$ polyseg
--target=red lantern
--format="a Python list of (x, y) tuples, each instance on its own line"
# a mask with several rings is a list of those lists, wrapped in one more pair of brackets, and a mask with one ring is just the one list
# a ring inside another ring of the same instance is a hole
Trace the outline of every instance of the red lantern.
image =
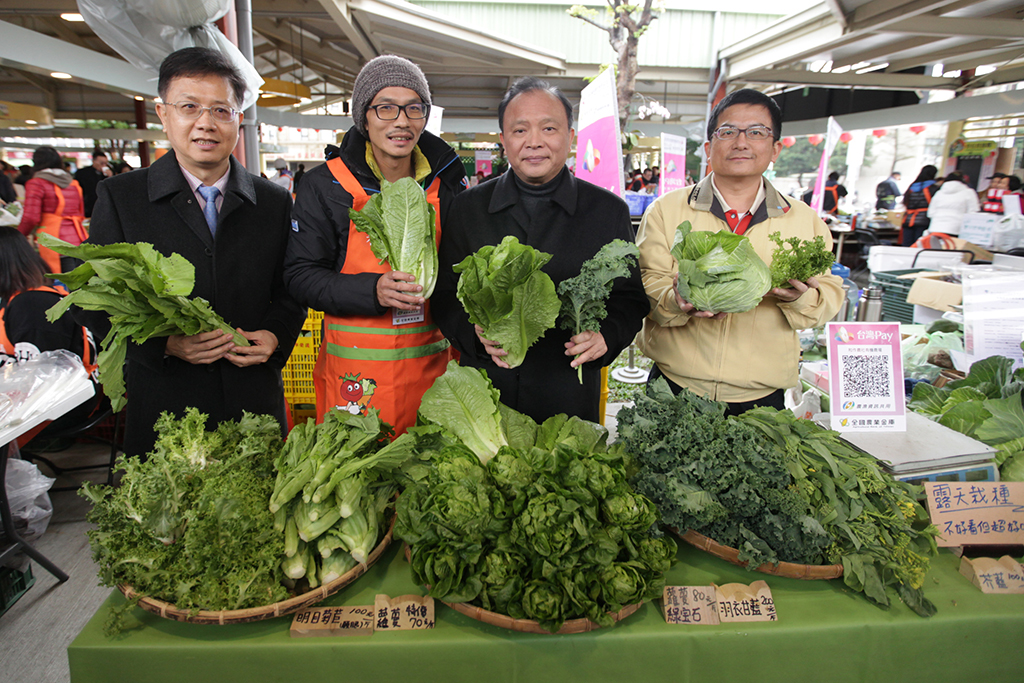
[(808, 136), (808, 141), (812, 146), (816, 146), (821, 143), (824, 139), (822, 135), (814, 134)]
[(872, 131), (872, 133), (876, 138), (880, 138), (885, 136), (886, 134), (886, 130), (884, 129), (876, 129)]
[(913, 133), (918, 134), (922, 133), (926, 130), (926, 126), (922, 125), (917, 125), (915, 126), (911, 126), (910, 129)]
[(840, 136), (840, 140), (845, 143), (849, 143), (852, 139), (852, 133), (848, 132), (843, 132)]
[(788, 136), (781, 139), (783, 146), (787, 148), (791, 147), (797, 142), (795, 137)]

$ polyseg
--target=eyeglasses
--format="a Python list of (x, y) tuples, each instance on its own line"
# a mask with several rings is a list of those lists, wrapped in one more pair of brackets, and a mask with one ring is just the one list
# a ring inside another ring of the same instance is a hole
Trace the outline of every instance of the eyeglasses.
[(225, 123), (232, 122), (239, 112), (230, 107), (219, 106), (203, 107), (195, 102), (166, 103), (175, 109), (179, 116), (183, 118), (192, 120), (200, 118), (203, 112), (208, 110), (214, 120)]
[(727, 141), (737, 139), (741, 132), (745, 134), (748, 140), (753, 141), (764, 141), (769, 139), (774, 135), (771, 129), (762, 125), (756, 125), (743, 129), (733, 126), (726, 125), (720, 127), (713, 132), (713, 136), (720, 140)]
[(425, 103), (411, 103), (406, 105), (386, 104), (381, 104), (369, 106), (368, 109), (374, 110), (378, 119), (385, 121), (397, 120), (401, 112), (404, 112), (407, 118), (411, 120), (418, 120), (426, 118), (429, 111), (430, 105)]

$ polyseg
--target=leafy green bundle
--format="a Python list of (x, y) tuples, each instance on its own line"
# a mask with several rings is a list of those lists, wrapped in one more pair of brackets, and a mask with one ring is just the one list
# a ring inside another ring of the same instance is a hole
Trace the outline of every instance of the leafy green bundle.
[[(276, 530), (267, 503), (274, 485), (273, 463), (281, 447), (280, 427), (273, 417), (244, 414), (242, 420), (221, 423), (215, 431), (205, 431), (207, 416), (192, 408), (179, 420), (165, 412), (156, 424), (157, 442), (148, 459), (121, 457), (116, 468), (124, 473), (118, 488), (86, 483), (80, 493), (94, 504), (86, 519), (97, 527), (87, 533), (102, 585), (130, 584), (140, 594), (170, 602), (182, 609), (234, 610), (270, 604), (288, 597), (279, 566), (284, 553), (284, 536)], [(108, 630), (118, 630), (127, 608), (114, 614)]]
[(814, 515), (833, 540), (823, 555), (825, 563), (842, 563), (844, 584), (881, 606), (889, 606), (887, 588), (892, 587), (909, 607), (922, 617), (935, 614), (935, 607), (923, 594), (922, 588), (931, 557), (937, 553), (934, 537), (938, 530), (927, 524), (928, 515), (917, 499), (920, 488), (894, 479), (883, 471), (874, 457), (859, 451), (842, 441), (836, 432), (823, 429), (809, 420), (798, 419), (789, 411), (760, 408), (743, 413), (737, 420), (758, 429), (785, 454), (795, 488), (814, 510)]
[(677, 260), (679, 273), (677, 288), (680, 297), (692, 304), (700, 311), (735, 313), (745, 312), (755, 307), (769, 290), (771, 278), (768, 267), (756, 253), (748, 238), (726, 231), (693, 231), (690, 221), (684, 221), (677, 229), (671, 253)]
[(388, 262), (394, 270), (411, 274), (423, 288), (421, 295), (427, 299), (431, 296), (436, 284), (438, 268), (438, 258), (436, 242), (436, 223), (434, 207), (426, 200), (425, 193), (413, 178), (403, 178), (393, 184), (382, 179), (380, 192), (372, 196), (360, 212), (349, 208), (349, 215), (356, 228), (369, 236), (371, 248), (380, 263)]
[(936, 611), (920, 591), (934, 547), (934, 527), (917, 530), (913, 526), (928, 519), (915, 497), (917, 489), (884, 473), (874, 459), (843, 443), (836, 434), (786, 412), (760, 408), (736, 418), (725, 418), (723, 406), (685, 390), (675, 397), (663, 382), (655, 382), (649, 395), (638, 397), (635, 407), (619, 411), (619, 436), (641, 467), (633, 482), (637, 490), (655, 501), (664, 522), (680, 530), (692, 529), (740, 551), (739, 557), (752, 569), (766, 562), (786, 561), (807, 564), (843, 563), (845, 584), (881, 606), (888, 606), (887, 587), (893, 587), (911, 609), (925, 617)]
[(1024, 385), (1024, 369), (1013, 370), (1014, 360), (999, 356), (993, 356), (972, 364), (968, 375), (963, 379), (951, 382), (940, 388), (924, 382), (916, 384), (908, 407), (945, 426), (977, 439), (997, 449), (996, 459), (1000, 466), (1000, 479), (1011, 481), (1024, 481)]
[(328, 412), (319, 426), (311, 421), (294, 428), (274, 465), (278, 475), (268, 505), (274, 516), (274, 527), (284, 534), (284, 559), (280, 566), (292, 585), (302, 578), (311, 589), (333, 581), (358, 564), (365, 564), (368, 556), (383, 534), (385, 512), (397, 490), (394, 473), (414, 456), (414, 440), (405, 434), (391, 444), (386, 441), (393, 431), (389, 425), (381, 421), (375, 409), (364, 415), (356, 415), (336, 409)]
[[(587, 331), (599, 332), (601, 323), (607, 316), (606, 301), (610, 297), (615, 279), (629, 276), (631, 267), (637, 263), (638, 251), (637, 245), (621, 240), (614, 240), (601, 248), (594, 257), (584, 262), (579, 275), (562, 281), (556, 288), (562, 304), (559, 316), (559, 327), (572, 331), (574, 335)], [(582, 385), (582, 366), (578, 366), (578, 378)]]
[(523, 361), (529, 347), (554, 325), (561, 305), (550, 277), (540, 269), (552, 256), (521, 243), (514, 236), (506, 236), (498, 246), (484, 246), (455, 266), (453, 271), (460, 274), (456, 294), (469, 316), (469, 321), (483, 328), (485, 338), (499, 343), (507, 353), (504, 359), (510, 367), (518, 367)]
[(217, 314), (205, 299), (188, 297), (194, 287), (195, 277), (194, 266), (178, 253), (165, 258), (148, 243), (99, 245), (85, 244), (74, 246), (45, 234), (39, 234), (41, 244), (61, 254), (84, 260), (83, 264), (59, 278), (72, 292), (46, 312), (48, 320), (55, 321), (72, 305), (109, 314), (112, 328), (102, 342), (102, 351), (98, 354), (99, 378), (115, 412), (125, 406), (123, 369), (129, 339), (140, 345), (149, 339), (179, 334), (190, 335), (217, 330), (233, 335), (233, 343), (238, 346), (250, 346), (249, 342)]
[[(555, 633), (567, 619), (586, 617), (606, 627), (613, 622), (609, 614), (631, 604), (659, 596), (664, 586), (664, 573), (675, 561), (676, 545), (653, 528), (656, 512), (651, 502), (631, 489), (626, 479), (628, 462), (620, 448), (606, 445), (607, 431), (596, 425), (560, 414), (539, 425), (526, 416), (500, 405), (497, 412), (478, 416), (489, 432), (501, 431), (504, 444), (484, 462), (456, 436), (464, 430), (464, 416), (456, 414), (451, 421), (438, 412), (436, 419), (411, 429), (421, 452), (432, 461), (425, 477), (405, 490), (399, 499), (395, 534), (410, 545), (414, 580), (430, 586), (431, 596), (451, 602), (467, 602), (516, 618), (536, 619), (543, 628)], [(449, 372), (469, 372), (484, 377), (484, 387), (467, 383), (464, 392), (491, 392), (483, 371), (449, 367)], [(432, 414), (427, 394), (420, 415)], [(483, 405), (487, 399), (480, 397), (466, 402)]]
[(829, 270), (835, 259), (833, 252), (825, 248), (824, 238), (820, 235), (811, 240), (802, 240), (794, 236), (782, 241), (780, 231), (770, 234), (770, 238), (777, 245), (772, 255), (772, 262), (770, 268), (772, 288), (784, 288), (793, 286), (789, 283), (791, 279), (804, 282), (811, 277), (824, 273)]

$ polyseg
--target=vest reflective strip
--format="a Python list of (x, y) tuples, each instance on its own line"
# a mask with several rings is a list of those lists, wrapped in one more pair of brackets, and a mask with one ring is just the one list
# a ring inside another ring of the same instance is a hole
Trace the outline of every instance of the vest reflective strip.
[(388, 361), (421, 358), (442, 352), (449, 348), (450, 343), (446, 338), (438, 342), (422, 346), (397, 349), (352, 348), (330, 343), (326, 344), (326, 352), (333, 356), (349, 360)]
[(419, 333), (430, 332), (438, 329), (436, 325), (430, 325), (405, 328), (387, 328), (363, 327), (335, 324), (328, 324), (327, 328), (332, 331), (346, 332), (346, 333), (370, 335), (390, 335), (394, 336)]

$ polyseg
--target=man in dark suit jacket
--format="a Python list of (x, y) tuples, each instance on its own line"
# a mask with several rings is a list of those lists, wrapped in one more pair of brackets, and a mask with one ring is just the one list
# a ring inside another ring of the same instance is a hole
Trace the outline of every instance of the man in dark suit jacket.
[[(574, 135), (571, 104), (560, 91), (534, 77), (517, 80), (499, 105), (499, 127), (512, 172), (458, 194), (447, 214), (442, 214), (443, 226), (439, 256), (439, 275), (432, 301), (435, 322), (461, 354), (460, 364), (485, 369), (505, 404), (540, 422), (561, 412), (598, 422), (602, 367), (609, 365), (634, 338), (650, 308), (636, 265), (628, 278), (617, 279), (607, 303), (608, 314), (598, 330), (588, 330), (576, 335), (562, 329), (549, 329), (529, 350), (522, 364), (512, 370), (502, 358), (507, 352), (479, 335), (456, 297), (458, 277), (451, 268), (485, 245), (497, 245), (506, 236), (513, 235), (522, 243), (553, 256), (542, 269), (556, 284), (579, 274), (583, 262), (593, 257), (601, 247), (615, 239), (634, 242), (627, 204), (614, 194), (573, 176), (565, 165)], [(576, 366), (583, 366), (583, 384), (577, 378)]]
[(124, 451), (132, 456), (150, 451), (155, 439), (153, 425), (162, 410), (181, 416), (190, 405), (209, 415), (209, 429), (224, 420), (241, 418), (242, 411), (274, 415), (285, 429), (285, 411), (281, 375), (307, 311), (287, 294), (283, 282), (283, 260), (290, 221), (291, 197), (284, 189), (250, 174), (231, 155), (238, 138), (245, 84), (231, 63), (218, 52), (202, 48), (187, 48), (170, 54), (161, 66), (158, 88), (162, 101), (156, 107), (173, 149), (148, 168), (110, 178), (99, 185), (97, 202), (92, 219), (89, 243), (148, 242), (165, 255), (179, 253), (194, 265), (196, 282), (191, 296), (206, 298), (217, 312), (251, 342), (250, 347), (235, 347), (231, 335), (217, 331), (187, 337), (178, 335), (129, 346), (126, 377), (128, 408)]

